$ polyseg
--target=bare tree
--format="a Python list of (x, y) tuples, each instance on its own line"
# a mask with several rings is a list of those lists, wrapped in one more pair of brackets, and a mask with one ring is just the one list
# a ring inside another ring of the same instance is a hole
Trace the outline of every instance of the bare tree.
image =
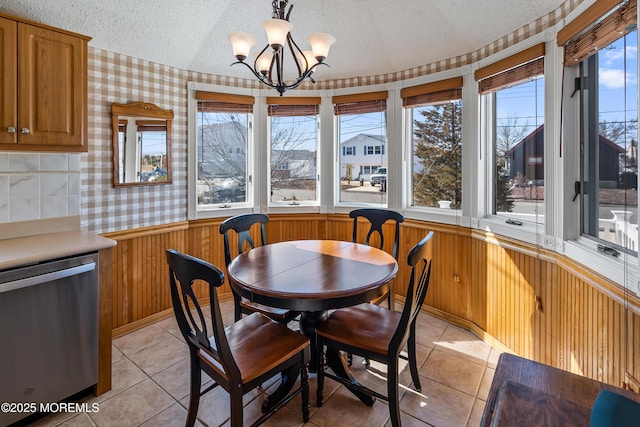
[(504, 159), (508, 151), (521, 141), (522, 141), (529, 131), (529, 127), (528, 122), (525, 122), (523, 126), (518, 123), (520, 118), (516, 116), (510, 116), (505, 119), (501, 120), (501, 124), (496, 126), (496, 156), (499, 158)]
[[(309, 163), (314, 160), (315, 154), (304, 148), (305, 144), (305, 126), (298, 125), (297, 120), (282, 121), (277, 117), (272, 117), (271, 126), (271, 158), (270, 162), (271, 176), (271, 185), (273, 186), (279, 182), (288, 178), (301, 177), (308, 174)], [(287, 170), (289, 174), (280, 174), (276, 171), (285, 169)]]
[(598, 123), (599, 136), (600, 135), (619, 145), (625, 144), (627, 138), (630, 137), (637, 140), (637, 119), (633, 119), (626, 121), (608, 121), (604, 120)]
[(202, 196), (205, 203), (220, 203), (238, 201), (245, 198), (246, 180), (247, 123), (241, 123), (241, 115), (230, 113), (213, 112), (202, 114), (197, 133), (198, 181), (207, 187)]

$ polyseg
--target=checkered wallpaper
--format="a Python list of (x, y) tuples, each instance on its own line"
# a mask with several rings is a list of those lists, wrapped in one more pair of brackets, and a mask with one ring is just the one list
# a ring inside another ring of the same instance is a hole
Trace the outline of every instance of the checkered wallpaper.
[[(89, 48), (89, 92), (89, 153), (81, 156), (82, 181), (80, 198), (81, 206), (82, 229), (90, 232), (101, 233), (183, 221), (187, 219), (187, 83), (191, 81), (238, 87), (259, 87), (255, 80), (234, 78), (187, 71), (99, 49)], [(125, 103), (134, 101), (151, 102), (164, 109), (172, 109), (175, 115), (172, 136), (173, 184), (167, 185), (116, 188), (112, 187), (112, 138), (110, 124), (110, 109), (113, 102)], [(475, 62), (552, 27), (580, 4), (584, 0), (568, 0), (558, 9), (528, 25), (474, 52), (399, 72), (379, 75), (320, 82), (313, 86), (309, 83), (301, 88), (331, 89), (362, 86), (403, 80), (458, 67)]]

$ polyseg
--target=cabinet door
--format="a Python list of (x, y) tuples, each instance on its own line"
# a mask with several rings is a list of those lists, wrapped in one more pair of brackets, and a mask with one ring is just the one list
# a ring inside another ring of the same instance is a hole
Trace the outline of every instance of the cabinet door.
[(18, 22), (18, 137), (19, 145), (27, 145), (46, 150), (86, 151), (87, 53), (86, 41), (79, 38)]
[(17, 136), (16, 132), (10, 130), (17, 128), (17, 109), (16, 105), (17, 89), (17, 69), (16, 65), (17, 33), (17, 22), (0, 17), (0, 143), (12, 144), (17, 142)]

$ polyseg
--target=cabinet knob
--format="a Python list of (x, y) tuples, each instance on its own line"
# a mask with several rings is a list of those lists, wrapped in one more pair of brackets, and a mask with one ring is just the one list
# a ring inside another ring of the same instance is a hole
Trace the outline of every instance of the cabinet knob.
[(8, 133), (14, 133), (16, 132), (16, 128), (14, 127), (8, 127), (7, 130)]
[(29, 134), (30, 132), (28, 128), (22, 128), (21, 130), (21, 134)]

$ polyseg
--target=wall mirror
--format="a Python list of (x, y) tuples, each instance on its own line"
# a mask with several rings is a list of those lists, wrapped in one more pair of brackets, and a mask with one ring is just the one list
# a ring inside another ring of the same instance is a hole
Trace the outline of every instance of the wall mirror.
[(113, 160), (113, 187), (122, 186), (155, 185), (172, 183), (171, 166), (171, 133), (174, 114), (172, 110), (164, 110), (151, 103), (136, 102), (127, 104), (112, 103)]

